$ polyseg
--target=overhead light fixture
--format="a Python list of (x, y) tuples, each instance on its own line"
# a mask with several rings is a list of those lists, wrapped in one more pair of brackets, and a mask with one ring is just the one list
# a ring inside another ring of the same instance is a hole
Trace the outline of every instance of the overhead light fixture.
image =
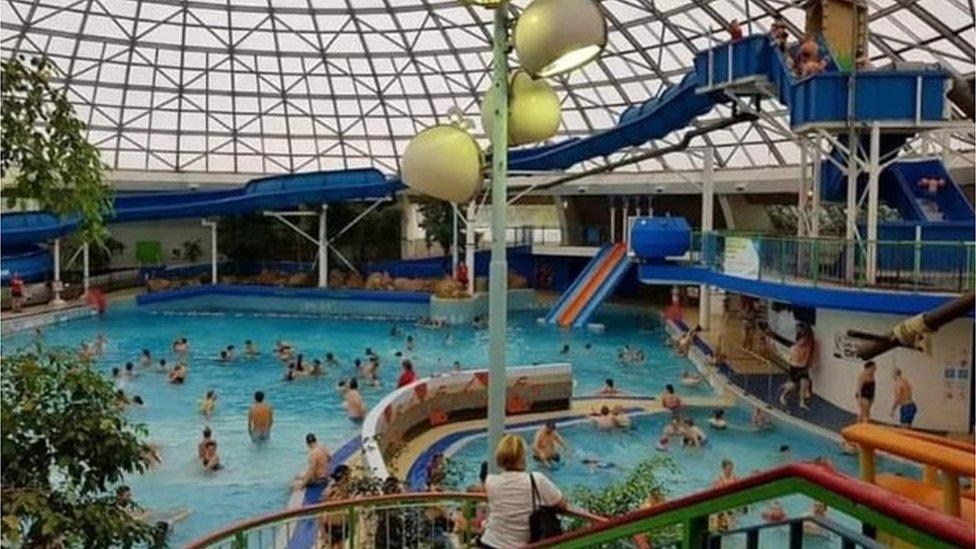
[(523, 12), (516, 25), (514, 39), (516, 53), (524, 69), (531, 75), (547, 77), (562, 74), (585, 64), (600, 54), (607, 41), (607, 29), (604, 17), (598, 6), (591, 0), (534, 0)]
[[(510, 77), (508, 115), (508, 143), (513, 146), (542, 141), (555, 135), (561, 119), (561, 111), (558, 97), (550, 85), (543, 79), (535, 79), (522, 70), (515, 70)], [(486, 134), (491, 135), (493, 126), (494, 94), (490, 89), (485, 95), (482, 104), (482, 123)]]
[(441, 125), (425, 129), (411, 140), (401, 158), (401, 178), (404, 184), (417, 191), (435, 198), (455, 203), (467, 202), (480, 190), (483, 181), (482, 166), (482, 153), (476, 141), (466, 130), (453, 125)]

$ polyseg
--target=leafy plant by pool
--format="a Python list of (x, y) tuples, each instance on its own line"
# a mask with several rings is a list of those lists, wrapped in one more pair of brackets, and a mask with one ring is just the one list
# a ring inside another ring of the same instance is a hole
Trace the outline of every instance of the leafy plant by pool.
[(138, 519), (139, 506), (116, 497), (116, 486), (126, 475), (145, 472), (153, 462), (152, 448), (146, 443), (147, 430), (141, 425), (130, 422), (126, 417), (124, 396), (120, 401), (111, 383), (94, 368), (91, 361), (82, 359), (68, 349), (44, 349), (37, 345), (0, 360), (0, 412), (2, 416), (2, 543), (26, 547), (106, 547), (154, 544), (154, 528)]

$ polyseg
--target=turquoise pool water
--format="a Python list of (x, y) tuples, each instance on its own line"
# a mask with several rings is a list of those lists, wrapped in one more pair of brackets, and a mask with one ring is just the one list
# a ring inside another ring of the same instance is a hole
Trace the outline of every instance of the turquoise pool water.
[[(352, 362), (369, 346), (381, 355), (381, 388), (363, 388), (367, 405), (375, 404), (394, 384), (400, 370), (393, 354), (405, 348), (404, 339), (389, 336), (392, 323), (227, 312), (171, 313), (144, 310), (132, 304), (114, 305), (104, 317), (74, 321), (46, 328), (43, 337), (45, 344), (78, 347), (82, 341), (92, 341), (98, 333), (108, 336), (108, 346), (97, 366), (108, 375), (112, 368), (138, 359), (141, 349), (149, 349), (155, 359), (166, 358), (173, 364), (169, 346), (177, 336), (190, 339), (190, 369), (185, 386), (167, 384), (164, 374), (137, 367), (138, 377), (125, 383), (126, 392), (144, 397), (147, 407), (131, 412), (132, 419), (147, 424), (150, 439), (161, 447), (163, 464), (151, 473), (127, 480), (140, 504), (164, 512), (184, 507), (191, 510), (190, 517), (177, 525), (172, 540), (177, 545), (228, 523), (285, 507), (289, 498), (288, 484), (305, 465), (304, 434), (314, 431), (333, 451), (356, 434), (358, 426), (346, 420), (334, 383), (353, 374)], [(612, 376), (620, 388), (642, 394), (659, 394), (665, 382), (675, 381), (687, 365), (662, 344), (663, 330), (634, 316), (608, 314), (601, 318), (607, 325), (606, 333), (564, 332), (536, 324), (536, 312), (513, 314), (510, 326), (508, 354), (511, 365), (564, 361), (573, 363), (577, 395), (597, 391), (605, 377)], [(421, 376), (449, 368), (455, 359), (467, 367), (484, 367), (487, 359), (487, 332), (463, 328), (440, 331), (419, 329), (401, 322), (399, 328), (415, 337), (416, 349), (411, 355)], [(283, 369), (269, 353), (278, 339), (289, 340), (309, 360), (333, 352), (342, 364), (322, 378), (282, 381)], [(263, 390), (277, 412), (271, 441), (259, 447), (251, 443), (246, 431), (246, 413), (255, 390)], [(215, 474), (202, 472), (196, 459), (196, 444), (205, 423), (212, 427), (226, 469)], [(257, 359), (224, 364), (216, 362), (219, 350), (232, 343), (242, 353), (245, 339), (252, 339), (264, 353)], [(621, 366), (616, 359), (616, 349), (626, 344), (641, 346), (648, 356), (642, 366)], [(209, 423), (198, 413), (198, 402), (209, 388), (218, 391), (217, 412)], [(5, 338), (2, 352), (7, 353), (34, 340), (27, 332)], [(569, 354), (559, 354), (563, 344), (570, 344)], [(688, 390), (682, 387), (677, 390), (705, 394), (707, 389)]]
[[(725, 430), (717, 430), (707, 427), (708, 410), (693, 411), (691, 415), (709, 437), (708, 443), (700, 449), (683, 449), (678, 445), (665, 452), (656, 451), (655, 444), (669, 418), (664, 414), (643, 415), (635, 418), (631, 430), (599, 430), (589, 422), (568, 425), (559, 430), (570, 446), (569, 459), (555, 470), (541, 469), (534, 463), (529, 467), (543, 472), (568, 494), (575, 485), (598, 489), (625, 476), (629, 469), (642, 460), (652, 456), (665, 455), (671, 457), (675, 471), (662, 470), (662, 476), (669, 488), (668, 496), (672, 498), (711, 487), (720, 472), (722, 459), (733, 459), (736, 474), (740, 477), (796, 459), (808, 460), (823, 456), (829, 458), (838, 469), (857, 477), (857, 457), (842, 454), (838, 445), (794, 427), (780, 423), (770, 430), (754, 431), (749, 427), (749, 410), (734, 407), (725, 414), (731, 426)], [(479, 464), (485, 459), (486, 445), (484, 436), (471, 439), (453, 457), (463, 463), (463, 486), (475, 482)], [(780, 501), (791, 518), (809, 511), (812, 503), (808, 498), (793, 496)], [(789, 545), (786, 528), (763, 535), (763, 547), (777, 548)], [(752, 508), (748, 514), (737, 518), (738, 526), (760, 522), (764, 504)], [(878, 467), (887, 471), (908, 473), (911, 467), (881, 459)], [(837, 541), (814, 536), (809, 541), (813, 547), (837, 547)], [(582, 463), (584, 457), (615, 465), (609, 468), (593, 468)], [(832, 512), (829, 517), (857, 530), (855, 521)], [(535, 431), (534, 426), (519, 433), (530, 443)], [(784, 456), (779, 449), (784, 445), (790, 448)]]

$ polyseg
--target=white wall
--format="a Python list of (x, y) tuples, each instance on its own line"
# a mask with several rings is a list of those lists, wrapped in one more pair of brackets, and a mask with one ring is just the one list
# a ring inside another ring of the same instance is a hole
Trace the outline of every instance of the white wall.
[(199, 238), (202, 250), (202, 254), (198, 262), (210, 261), (210, 229), (201, 225), (201, 219), (183, 219), (120, 223), (114, 223), (108, 226), (112, 237), (124, 243), (126, 247), (121, 255), (113, 257), (112, 263), (113, 267), (128, 267), (137, 265), (136, 254), (136, 241), (161, 241), (163, 253), (163, 262), (170, 265), (185, 263), (186, 259), (182, 258), (178, 260), (172, 258), (171, 251), (175, 248), (182, 250), (183, 241)]
[[(973, 320), (959, 319), (947, 325), (931, 336), (930, 353), (902, 348), (892, 350), (874, 359), (878, 366), (876, 399), (872, 411), (872, 420), (884, 423), (897, 424), (898, 417), (889, 417), (893, 398), (892, 372), (899, 367), (913, 386), (918, 413), (913, 425), (918, 428), (945, 431), (968, 431), (971, 405), (970, 378), (973, 374)], [(883, 335), (904, 318), (898, 315), (863, 313), (818, 308), (815, 327), (816, 345), (812, 375), (815, 394), (844, 409), (856, 413), (855, 390), (857, 377), (864, 363), (853, 355), (856, 343), (845, 335), (850, 329)], [(795, 323), (789, 310), (775, 314), (770, 310), (770, 327), (792, 341)]]

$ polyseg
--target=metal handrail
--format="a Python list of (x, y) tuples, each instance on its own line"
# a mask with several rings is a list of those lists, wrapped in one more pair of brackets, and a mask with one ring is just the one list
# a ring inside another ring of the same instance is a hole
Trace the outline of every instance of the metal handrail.
[[(711, 534), (707, 545), (708, 549), (721, 549), (721, 539), (734, 536), (746, 535), (746, 547), (758, 547), (759, 533), (765, 530), (786, 526), (790, 527), (790, 548), (794, 549), (794, 540), (802, 538), (802, 528), (807, 523), (815, 524), (825, 531), (835, 534), (844, 542), (866, 549), (886, 549), (888, 546), (882, 544), (833, 520), (816, 516), (806, 515), (784, 520), (748, 526)], [(802, 548), (802, 539), (795, 545)]]
[(698, 492), (630, 513), (530, 545), (530, 548), (550, 547), (587, 548), (675, 525), (682, 526), (682, 547), (697, 547), (708, 538), (708, 516), (772, 499), (792, 495), (803, 495), (822, 501), (830, 507), (861, 521), (865, 528), (886, 533), (912, 544), (925, 547), (973, 547), (976, 543), (976, 532), (964, 521), (930, 509), (908, 499), (894, 496), (891, 492), (820, 465), (796, 462), (747, 477), (723, 486)]
[[(252, 531), (258, 531), (263, 528), (278, 525), (303, 519), (313, 519), (319, 516), (386, 506), (393, 507), (414, 504), (463, 503), (487, 503), (485, 493), (459, 492), (417, 492), (379, 495), (325, 502), (269, 513), (241, 521), (207, 534), (186, 544), (183, 549), (204, 549), (215, 545), (232, 541)], [(609, 519), (578, 509), (558, 509), (559, 514), (569, 518), (579, 519), (589, 524), (604, 522)]]

